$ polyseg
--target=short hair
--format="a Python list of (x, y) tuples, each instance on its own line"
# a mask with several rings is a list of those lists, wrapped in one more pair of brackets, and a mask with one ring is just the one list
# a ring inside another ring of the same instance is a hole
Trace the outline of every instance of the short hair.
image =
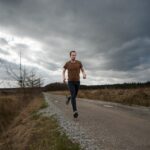
[(73, 50), (71, 51), (70, 52), (70, 57), (72, 52), (73, 52), (77, 53), (75, 52), (77, 51)]

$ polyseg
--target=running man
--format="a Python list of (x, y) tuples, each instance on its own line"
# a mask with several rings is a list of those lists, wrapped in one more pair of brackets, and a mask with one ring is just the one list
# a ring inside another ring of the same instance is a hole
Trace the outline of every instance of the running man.
[(77, 118), (78, 117), (78, 113), (76, 103), (76, 99), (80, 85), (80, 68), (81, 70), (83, 75), (83, 79), (86, 79), (86, 75), (81, 62), (82, 61), (76, 60), (76, 51), (74, 50), (71, 51), (70, 52), (70, 60), (65, 63), (63, 67), (64, 68), (63, 71), (63, 83), (67, 83), (66, 81), (65, 72), (67, 68), (68, 70), (68, 86), (70, 91), (70, 95), (72, 95), (67, 98), (66, 105), (67, 103), (68, 105), (71, 98), (71, 102), (73, 110), (73, 114), (74, 118)]

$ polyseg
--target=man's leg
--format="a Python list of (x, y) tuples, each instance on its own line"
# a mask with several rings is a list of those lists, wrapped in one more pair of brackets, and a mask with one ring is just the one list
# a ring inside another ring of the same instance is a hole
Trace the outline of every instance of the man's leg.
[(80, 85), (80, 81), (77, 81), (75, 85), (75, 89), (76, 93), (75, 91), (76, 95), (75, 93), (76, 97), (75, 95), (76, 98), (79, 90)]
[(71, 100), (73, 111), (76, 111), (77, 110), (76, 105), (76, 101), (75, 97), (76, 95), (75, 84), (73, 82), (69, 81), (68, 80), (68, 85), (71, 95)]
[[(80, 81), (77, 81), (75, 82), (75, 105), (77, 102), (76, 102), (76, 97), (77, 97), (78, 91), (79, 90), (79, 86), (80, 86)], [(78, 117), (78, 111), (76, 111), (74, 112), (74, 118), (77, 118)], [(76, 109), (78, 109), (76, 108)], [(76, 106), (77, 107), (77, 106)]]
[(77, 109), (77, 105), (76, 102), (77, 104), (76, 99), (80, 85), (80, 81), (75, 81), (75, 99), (76, 111)]

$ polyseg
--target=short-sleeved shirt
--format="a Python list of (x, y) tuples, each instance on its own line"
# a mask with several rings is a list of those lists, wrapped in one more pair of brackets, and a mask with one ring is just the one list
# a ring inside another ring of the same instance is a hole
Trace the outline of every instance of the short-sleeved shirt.
[(72, 60), (69, 60), (69, 61), (67, 61), (63, 67), (66, 69), (68, 69), (68, 81), (79, 81), (80, 79), (80, 70), (83, 66), (81, 62), (82, 61), (77, 60), (76, 59), (74, 63), (70, 61)]

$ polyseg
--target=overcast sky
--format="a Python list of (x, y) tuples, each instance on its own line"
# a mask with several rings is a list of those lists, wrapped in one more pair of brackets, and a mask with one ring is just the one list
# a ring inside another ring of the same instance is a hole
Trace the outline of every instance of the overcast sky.
[[(75, 49), (77, 52), (77, 59), (81, 61), (87, 75), (87, 79), (83, 79), (80, 73), (81, 84), (109, 84), (129, 82), (145, 82), (150, 80), (150, 18), (150, 0), (0, 0), (0, 58), (4, 63), (12, 66), (14, 70), (18, 70), (19, 58), (19, 51), (22, 51), (22, 64), (29, 69), (34, 67), (45, 80), (45, 84), (56, 82), (62, 82), (62, 70), (65, 62), (70, 59), (69, 55), (69, 51)], [(0, 82), (13, 80), (6, 74), (4, 65), (0, 65)], [(6, 86), (9, 84), (3, 82), (0, 86)]]

